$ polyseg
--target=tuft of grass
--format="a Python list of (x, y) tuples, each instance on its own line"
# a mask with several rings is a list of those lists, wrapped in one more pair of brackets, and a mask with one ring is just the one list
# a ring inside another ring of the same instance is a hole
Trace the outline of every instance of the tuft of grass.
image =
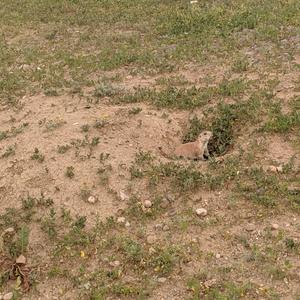
[(74, 171), (74, 167), (72, 166), (68, 166), (70, 167), (67, 167), (65, 174), (68, 178), (72, 179), (75, 175)]
[(143, 102), (148, 102), (154, 105), (159, 108), (169, 108), (190, 109), (205, 105), (216, 93), (214, 89), (212, 88), (199, 89), (195, 87), (187, 88), (178, 88), (173, 86), (169, 86), (159, 91), (154, 89), (144, 88), (138, 88), (132, 93), (128, 93), (122, 96), (116, 97), (115, 101), (117, 102), (134, 103)]
[(44, 125), (45, 125), (45, 131), (53, 131), (63, 126), (66, 122), (60, 119), (56, 119), (54, 120), (50, 120), (46, 121)]
[(244, 72), (248, 70), (249, 64), (248, 59), (245, 57), (241, 57), (237, 59), (236, 59), (233, 64), (232, 69), (235, 72), (240, 73)]
[(276, 176), (267, 174), (260, 168), (252, 168), (245, 171), (245, 176), (243, 181), (237, 183), (238, 190), (245, 198), (267, 207), (272, 208), (279, 204), (278, 199), (284, 200), (287, 195), (286, 189), (280, 183)]
[(47, 232), (48, 237), (52, 239), (56, 237), (57, 235), (57, 226), (56, 213), (54, 209), (52, 208), (51, 208), (48, 216), (41, 220), (41, 228), (46, 234)]
[(271, 120), (267, 121), (262, 128), (262, 130), (266, 132), (281, 133), (286, 133), (291, 131), (297, 128), (300, 128), (300, 112), (298, 111), (292, 111), (294, 112), (288, 114), (284, 114), (280, 111), (277, 111), (271, 118)]
[(57, 151), (59, 154), (63, 154), (67, 152), (71, 147), (70, 145), (60, 145), (57, 147)]
[(36, 149), (35, 147), (34, 152), (31, 156), (31, 159), (34, 160), (35, 160), (41, 163), (43, 162), (45, 158), (43, 154), (42, 155), (37, 147)]
[(196, 140), (200, 133), (202, 131), (205, 129), (203, 124), (196, 115), (193, 118), (189, 120), (189, 126), (186, 132), (183, 137), (182, 142), (185, 143), (192, 142)]
[(108, 83), (101, 83), (97, 86), (96, 86), (94, 91), (93, 96), (97, 98), (110, 97), (117, 95), (120, 93), (120, 89), (119, 89)]
[(81, 126), (81, 127), (82, 132), (86, 132), (85, 133), (89, 131), (90, 127), (88, 124), (85, 124)]
[(15, 147), (16, 149), (15, 145), (13, 146), (8, 146), (5, 151), (1, 156), (1, 158), (7, 158), (7, 157), (15, 155)]
[(29, 242), (29, 233), (30, 233), (29, 229), (26, 225), (22, 225), (19, 230), (18, 230), (16, 239), (10, 242), (9, 249), (9, 254), (13, 257), (15, 258), (22, 254), (24, 254), (26, 253)]
[(130, 115), (135, 115), (141, 112), (142, 110), (143, 109), (139, 107), (135, 107), (131, 109), (128, 111), (129, 116)]

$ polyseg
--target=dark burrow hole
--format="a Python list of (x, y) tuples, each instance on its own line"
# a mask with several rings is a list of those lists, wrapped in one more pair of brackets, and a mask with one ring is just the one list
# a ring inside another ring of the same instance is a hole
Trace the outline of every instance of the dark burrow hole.
[(214, 117), (210, 119), (201, 120), (196, 116), (189, 120), (189, 125), (187, 130), (183, 137), (183, 143), (191, 142), (196, 140), (200, 132), (204, 130), (210, 130), (213, 132), (213, 136), (210, 140), (208, 144), (208, 148), (210, 155), (214, 157), (218, 157), (223, 155), (227, 153), (232, 147), (234, 142), (234, 123), (236, 119), (236, 110), (234, 105), (221, 105), (218, 109), (214, 115)]

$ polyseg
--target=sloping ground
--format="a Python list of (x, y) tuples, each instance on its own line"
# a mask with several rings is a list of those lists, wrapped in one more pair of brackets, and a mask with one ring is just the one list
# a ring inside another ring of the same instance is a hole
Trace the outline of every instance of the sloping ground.
[[(298, 1), (250, 1), (202, 1), (194, 4), (184, 1), (89, 1), (85, 4), (61, 1), (56, 3), (27, 0), (20, 6), (17, 1), (3, 1), (0, 11), (1, 40), (0, 49), (0, 279), (0, 295), (17, 299), (298, 299), (300, 295), (300, 242), (299, 238), (300, 176), (300, 14)], [(212, 157), (206, 161), (185, 161), (172, 158), (172, 152), (179, 143), (194, 140), (203, 129), (212, 129), (214, 136), (209, 145)], [(196, 215), (197, 208), (204, 208), (208, 214)]]

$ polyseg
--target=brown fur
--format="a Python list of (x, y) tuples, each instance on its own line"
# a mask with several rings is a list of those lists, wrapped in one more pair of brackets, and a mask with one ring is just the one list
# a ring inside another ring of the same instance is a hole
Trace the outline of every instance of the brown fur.
[(196, 141), (184, 144), (177, 146), (174, 152), (175, 156), (184, 158), (189, 159), (199, 159), (204, 160), (204, 155), (209, 157), (209, 151), (208, 153), (207, 145), (209, 140), (212, 136), (212, 132), (208, 131), (205, 131), (201, 132)]

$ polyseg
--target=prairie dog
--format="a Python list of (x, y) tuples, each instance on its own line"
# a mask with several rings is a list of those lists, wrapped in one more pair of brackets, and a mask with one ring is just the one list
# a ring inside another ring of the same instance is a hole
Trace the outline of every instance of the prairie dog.
[(191, 142), (177, 146), (174, 152), (175, 156), (190, 159), (199, 159), (204, 160), (204, 155), (209, 157), (209, 153), (207, 147), (209, 139), (213, 136), (211, 131), (204, 131), (199, 134), (199, 135), (196, 141), (195, 142)]

